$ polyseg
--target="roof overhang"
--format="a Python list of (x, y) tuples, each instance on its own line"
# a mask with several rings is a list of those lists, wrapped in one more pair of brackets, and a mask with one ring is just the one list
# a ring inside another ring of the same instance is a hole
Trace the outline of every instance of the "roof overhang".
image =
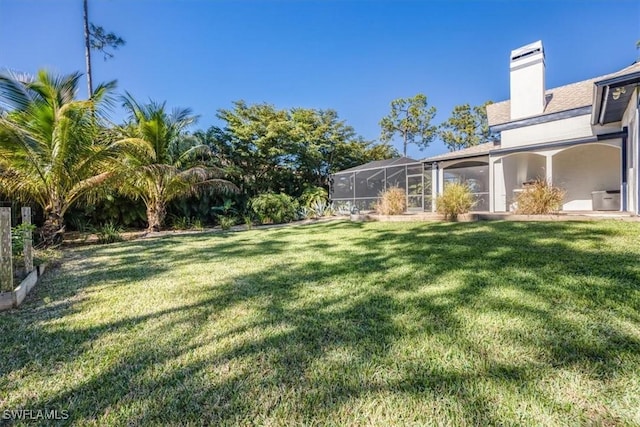
[(545, 143), (541, 143), (522, 146), (500, 148), (490, 151), (490, 155), (503, 155), (515, 153), (536, 151), (540, 150), (564, 147), (597, 142), (608, 141), (620, 138), (624, 138), (628, 136), (628, 131), (624, 129), (621, 131), (604, 134), (596, 135), (583, 138), (570, 139)]
[(436, 163), (448, 161), (466, 160), (481, 157), (485, 157), (489, 156), (490, 152), (488, 150), (487, 152), (481, 153), (469, 154), (457, 156), (446, 157), (426, 158), (420, 161), (423, 163), (429, 164), (430, 163)]
[(399, 166), (419, 164), (422, 163), (418, 160), (407, 157), (398, 157), (390, 159), (373, 161), (368, 163), (350, 168), (335, 172), (332, 175), (340, 174), (345, 173), (349, 173), (379, 169), (390, 167)]
[(636, 86), (640, 85), (640, 72), (636, 72), (625, 75), (611, 78), (596, 82), (595, 85), (593, 105), (591, 121), (592, 125), (604, 125), (621, 121)]
[(489, 128), (492, 133), (498, 133), (507, 130), (555, 121), (590, 114), (592, 111), (592, 105), (584, 106), (558, 112), (540, 115), (528, 118), (521, 119), (490, 126)]

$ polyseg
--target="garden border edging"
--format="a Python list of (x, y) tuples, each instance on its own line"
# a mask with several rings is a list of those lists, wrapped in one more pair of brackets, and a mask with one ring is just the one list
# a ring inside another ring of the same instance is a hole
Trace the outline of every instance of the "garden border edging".
[(33, 269), (13, 291), (0, 293), (0, 311), (5, 311), (10, 309), (19, 307), (29, 293), (37, 284), (40, 278), (44, 273), (46, 268), (46, 264), (42, 264)]

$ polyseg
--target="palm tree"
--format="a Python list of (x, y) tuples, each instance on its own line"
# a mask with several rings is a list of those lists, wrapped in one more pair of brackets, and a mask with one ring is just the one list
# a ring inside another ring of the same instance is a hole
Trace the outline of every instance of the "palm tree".
[(197, 117), (193, 116), (190, 109), (177, 109), (170, 113), (166, 112), (166, 103), (150, 102), (146, 104), (138, 104), (128, 92), (123, 98), (123, 106), (131, 113), (128, 123), (121, 128), (125, 137), (124, 141), (135, 147), (125, 155), (125, 172), (127, 177), (120, 189), (126, 195), (142, 199), (147, 209), (148, 231), (159, 231), (165, 218), (167, 203), (175, 199), (195, 194), (206, 189), (211, 189), (236, 191), (236, 186), (220, 177), (221, 173), (219, 169), (206, 164), (204, 160), (210, 153), (206, 145), (198, 144), (185, 130), (196, 121)]
[(76, 100), (81, 73), (74, 73), (69, 75), (55, 76), (41, 69), (35, 77), (10, 73), (0, 74), (0, 187), (6, 195), (25, 201), (34, 201), (44, 209), (45, 222), (41, 232), (45, 246), (60, 243), (64, 229), (63, 217), (66, 211), (76, 202), (104, 183), (113, 173), (112, 166), (121, 146), (118, 142), (101, 140), (100, 136), (104, 129), (101, 125), (105, 108), (109, 105), (109, 93), (115, 86), (115, 82), (99, 85), (88, 100)]

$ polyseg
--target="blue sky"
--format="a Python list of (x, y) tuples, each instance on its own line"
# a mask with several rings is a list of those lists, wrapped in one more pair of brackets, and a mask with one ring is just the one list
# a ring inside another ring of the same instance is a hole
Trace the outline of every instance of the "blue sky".
[[(347, 0), (231, 1), (89, 0), (90, 20), (124, 37), (128, 43), (109, 62), (94, 54), (94, 81), (118, 80), (120, 91), (127, 90), (140, 99), (166, 100), (170, 106), (191, 107), (200, 117), (199, 128), (217, 124), (215, 113), (218, 108), (229, 108), (233, 100), (242, 99), (250, 103), (268, 102), (280, 108), (299, 107), (334, 109), (366, 139), (378, 139), (380, 118), (388, 113), (390, 100), (423, 92), (437, 109), (436, 123), (446, 119), (456, 104), (506, 100), (509, 96), (508, 63), (510, 49), (541, 39), (546, 50), (546, 81), (549, 88), (611, 72), (631, 64), (639, 56), (634, 43), (640, 39), (640, 1), (415, 1)], [(84, 70), (82, 0), (0, 0), (0, 67), (33, 73), (43, 67), (62, 73)], [(438, 140), (423, 152), (411, 147), (408, 154), (418, 158), (447, 151)]]

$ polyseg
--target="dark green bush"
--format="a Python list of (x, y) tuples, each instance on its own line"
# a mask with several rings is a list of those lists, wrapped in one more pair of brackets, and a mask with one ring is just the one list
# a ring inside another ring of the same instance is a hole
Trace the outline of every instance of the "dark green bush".
[(298, 204), (291, 196), (284, 194), (264, 193), (252, 198), (249, 203), (250, 208), (256, 215), (261, 223), (283, 223), (293, 221), (296, 217), (298, 208)]
[(306, 188), (303, 192), (299, 199), (301, 206), (311, 208), (318, 203), (327, 202), (328, 198), (328, 194), (327, 190), (322, 187), (311, 186)]

